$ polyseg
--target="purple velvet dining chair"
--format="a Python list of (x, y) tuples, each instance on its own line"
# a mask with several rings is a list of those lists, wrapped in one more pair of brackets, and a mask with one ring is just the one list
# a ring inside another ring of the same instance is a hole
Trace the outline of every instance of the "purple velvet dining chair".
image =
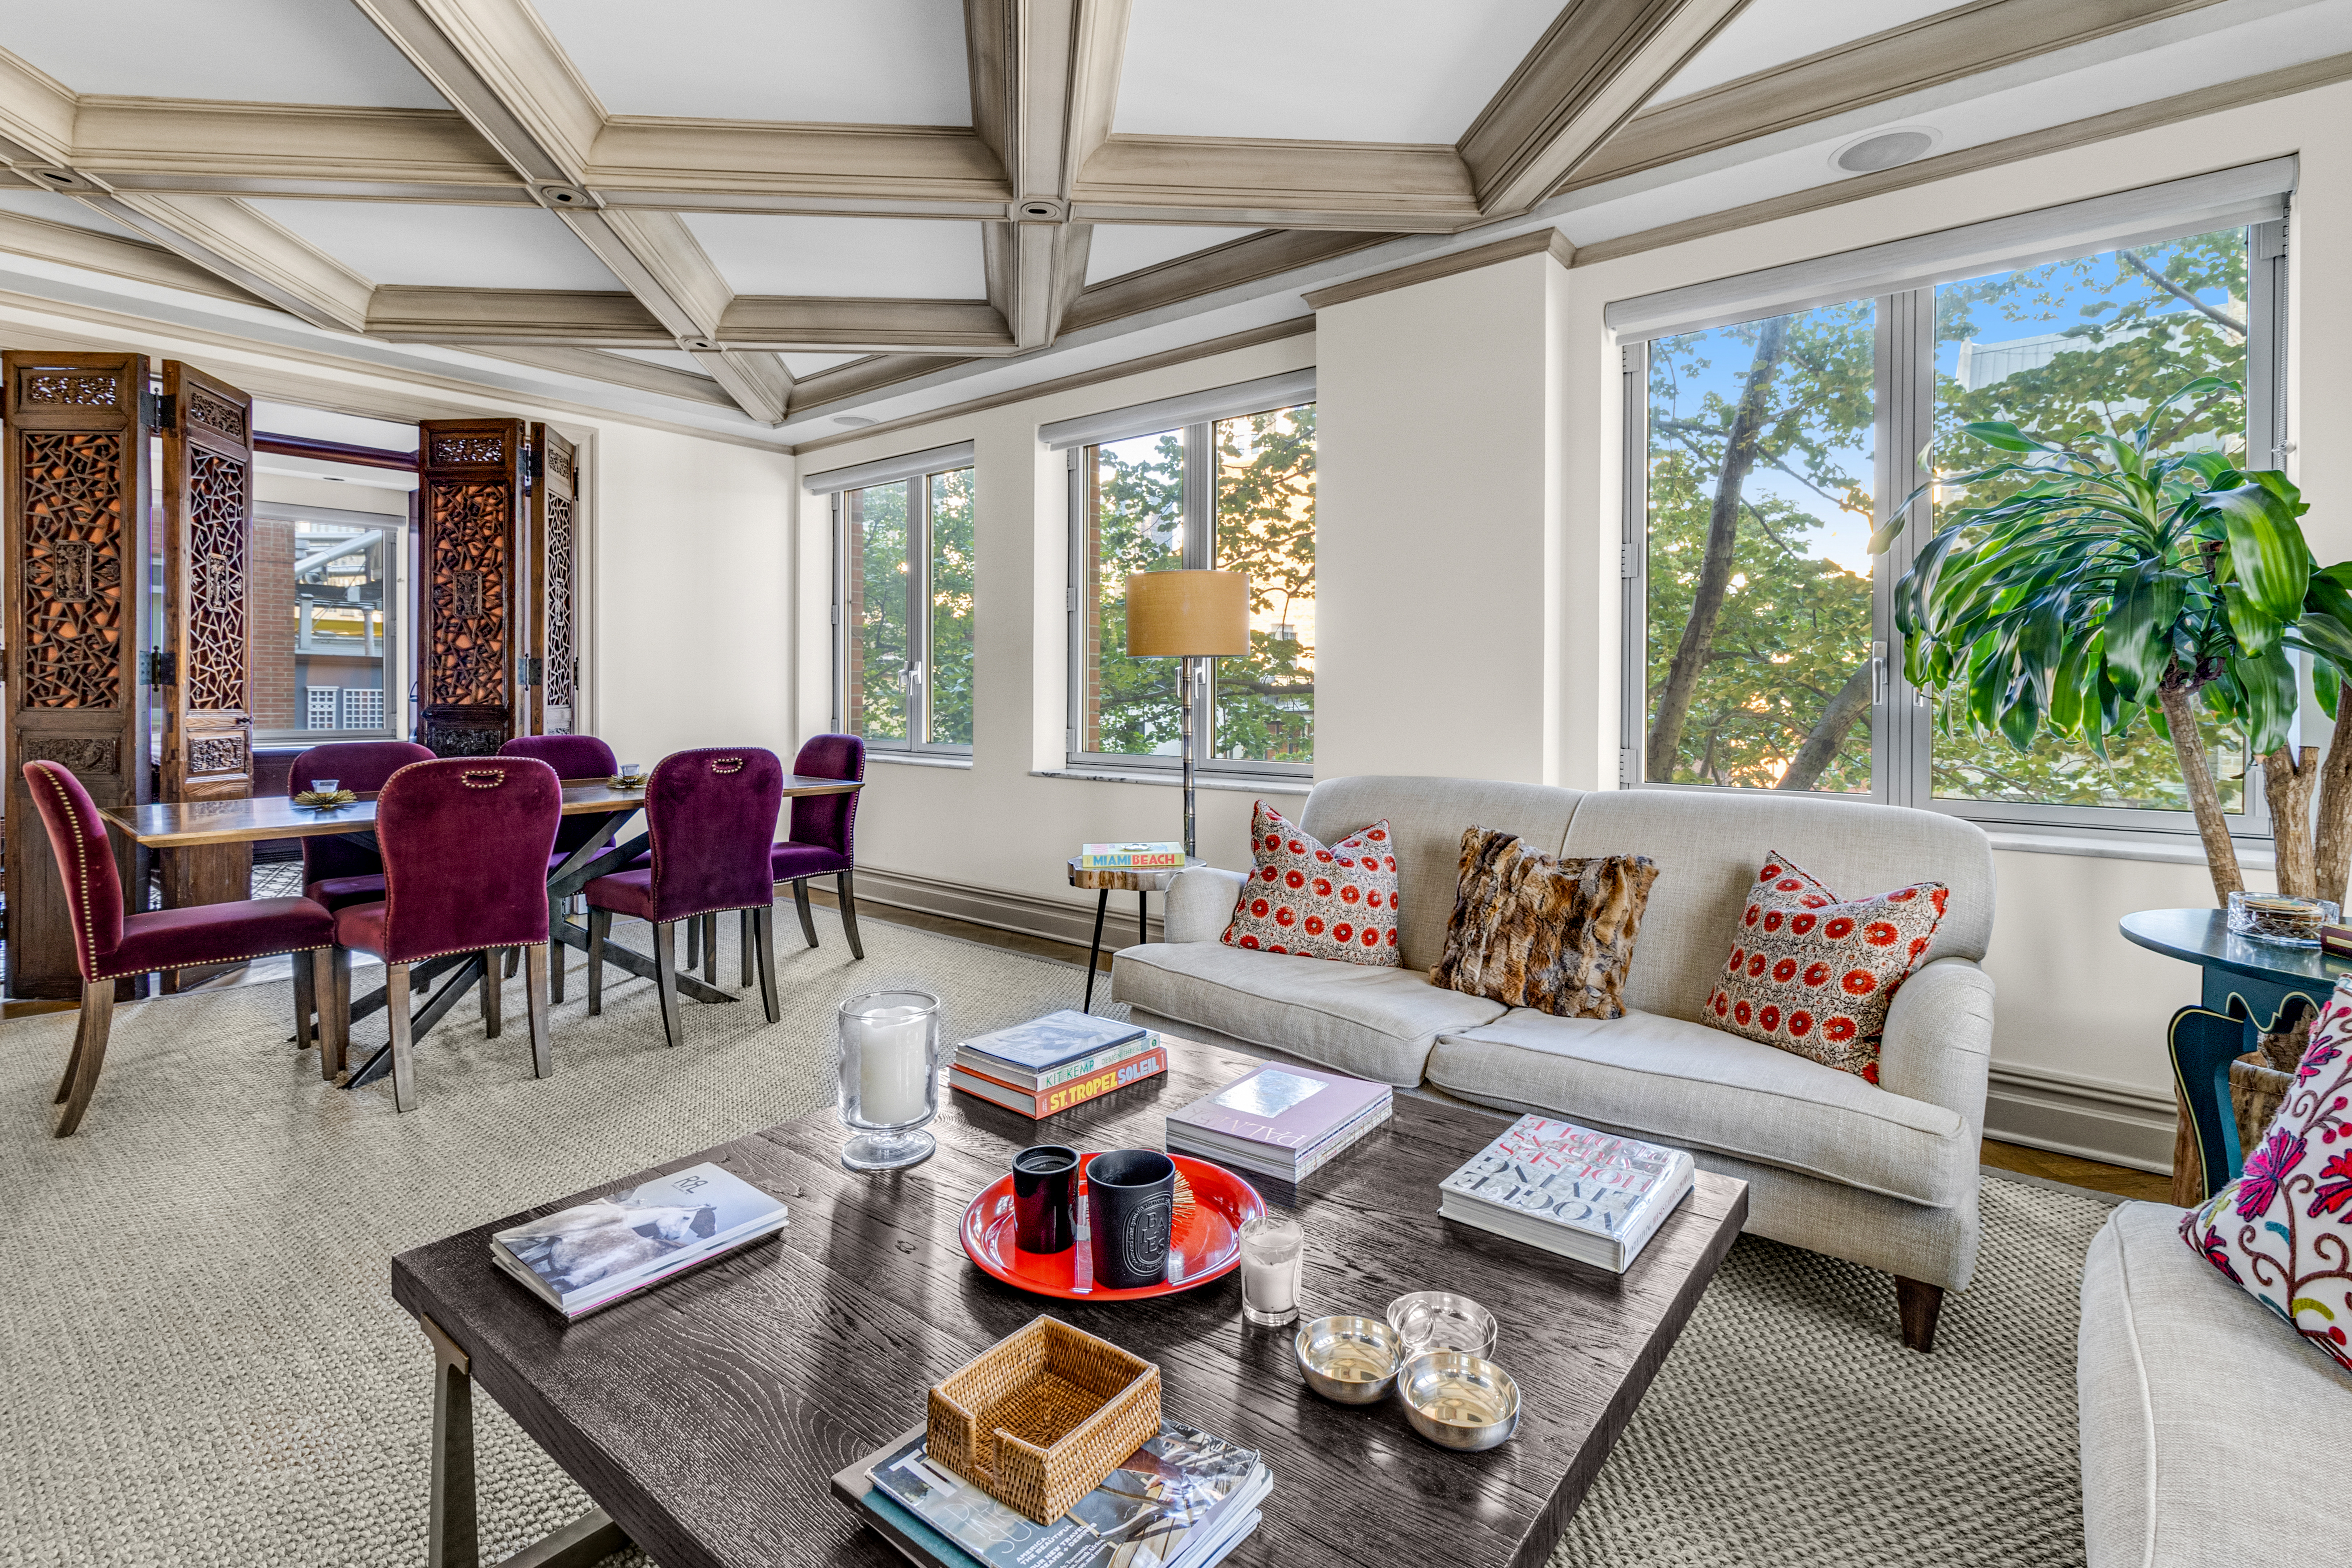
[[(861, 791), (793, 797), (789, 839), (771, 847), (772, 875), (775, 883), (791, 883), (802, 928), (809, 948), (819, 946), (806, 887), (811, 877), (835, 875), (840, 915), (854, 959), (864, 959), (854, 896), (854, 824)], [(863, 781), (866, 763), (865, 742), (857, 736), (826, 732), (812, 738), (799, 751), (793, 772), (799, 776)]]
[[(331, 742), (307, 749), (296, 757), (288, 775), (289, 799), (309, 790), (312, 779), (336, 779), (340, 787), (361, 795), (378, 791), (394, 772), (410, 763), (432, 759), (436, 754), (424, 746), (401, 741)], [(304, 895), (329, 910), (383, 898), (384, 887), (381, 855), (356, 837), (307, 835), (299, 839)], [(295, 1044), (298, 1051), (317, 1045), (322, 1049), (322, 1071), (327, 1068), (323, 1034), (314, 1035), (313, 1019), (322, 1013), (310, 978), (298, 964), (296, 992), (298, 1024)]]
[(394, 1100), (400, 1112), (415, 1105), (410, 964), (447, 954), (481, 952), (484, 962), (482, 1005), (486, 1034), (494, 1039), (500, 1033), (499, 956), (507, 948), (522, 948), (534, 1073), (543, 1079), (553, 1071), (547, 1016), (549, 918), (546, 868), (560, 820), (562, 789), (553, 770), (535, 758), (500, 756), (425, 760), (401, 768), (384, 782), (376, 802), (376, 829), (383, 861), (384, 893), (381, 900), (345, 907), (335, 914), (331, 996), (320, 998), (331, 1047), (340, 1057), (348, 1036), (351, 951), (373, 952), (384, 960)]
[(118, 980), (153, 972), (198, 965), (240, 963), (290, 952), (298, 973), (309, 968), (316, 981), (333, 939), (333, 920), (320, 905), (304, 897), (213, 903), (150, 912), (126, 913), (122, 888), (107, 830), (88, 792), (66, 767), (50, 761), (26, 763), (21, 772), (46, 828), (60, 870), (82, 989), (79, 1020), (71, 1057), (55, 1098), (66, 1107), (55, 1133), (65, 1138), (76, 1131), (90, 1102), (107, 1048)]
[(614, 914), (644, 919), (652, 925), (657, 990), (667, 1040), (675, 1047), (681, 1034), (677, 980), (677, 924), (732, 910), (750, 910), (765, 1013), (770, 1023), (779, 1021), (772, 920), (773, 895), (769, 857), (782, 800), (782, 766), (774, 753), (757, 747), (699, 749), (673, 753), (655, 765), (646, 789), (646, 811), (651, 845), (647, 865), (590, 880), (583, 891), (590, 910), (588, 1012), (601, 1013), (603, 952)]
[[(614, 752), (607, 743), (592, 735), (522, 735), (504, 742), (498, 754), (531, 757), (547, 763), (565, 783), (602, 783), (615, 775), (618, 765)], [(571, 856), (596, 837), (603, 820), (595, 816), (565, 816), (560, 826), (547, 868), (551, 878)], [(560, 944), (551, 947), (551, 997), (559, 1005), (565, 1000), (568, 952)], [(515, 954), (509, 953), (507, 973), (513, 975)]]

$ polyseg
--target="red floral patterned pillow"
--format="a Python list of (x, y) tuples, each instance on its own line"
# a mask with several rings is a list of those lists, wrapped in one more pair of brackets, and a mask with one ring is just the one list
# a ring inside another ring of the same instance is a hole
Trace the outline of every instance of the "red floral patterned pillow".
[(1327, 848), (1260, 801), (1253, 816), (1254, 871), (1242, 890), (1222, 940), (1228, 945), (1383, 967), (1401, 966), (1397, 926), (1397, 868), (1387, 821), (1382, 820)]
[(1878, 1057), (1887, 1012), (1895, 990), (1926, 952), (1949, 897), (1943, 883), (1924, 882), (1863, 900), (1842, 901), (1818, 880), (1776, 852), (1762, 868), (1749, 895), (1723, 976), (1707, 999), (1702, 1022), (1878, 1082)]
[(2347, 1370), (2352, 1370), (2347, 1331), (2352, 1331), (2352, 1279), (2347, 1279), (2346, 1260), (2352, 1253), (2352, 1119), (2346, 1114), (2352, 1097), (2352, 1003), (2341, 981), (2315, 1025), (2292, 1083), (2260, 1144), (2247, 1154), (2242, 1173), (2179, 1222), (2182, 1238), (2218, 1269)]

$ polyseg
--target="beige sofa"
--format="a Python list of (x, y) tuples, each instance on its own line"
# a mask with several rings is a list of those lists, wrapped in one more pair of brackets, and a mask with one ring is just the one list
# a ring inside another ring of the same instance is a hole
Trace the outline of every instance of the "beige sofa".
[[(1391, 824), (1399, 861), (1402, 969), (1381, 969), (1227, 947), (1219, 941), (1243, 876), (1201, 868), (1179, 876), (1167, 900), (1167, 942), (1128, 948), (1116, 955), (1112, 992), (1140, 1021), (1192, 1037), (1229, 1041), (1505, 1110), (1539, 1110), (1690, 1150), (1701, 1167), (1749, 1182), (1751, 1231), (1896, 1275), (1906, 1342), (1928, 1349), (1943, 1292), (1968, 1285), (1979, 1248), (1979, 1150), (1992, 1023), (1992, 984), (1979, 967), (1990, 933), (1994, 875), (1989, 842), (1974, 825), (1932, 813), (1811, 798), (1656, 790), (1595, 793), (1475, 780), (1364, 776), (1319, 783), (1307, 802), (1301, 826), (1326, 844), (1383, 817)], [(1843, 895), (1861, 896), (1933, 878), (1952, 889), (1948, 910), (1920, 967), (1897, 994), (1887, 1021), (1879, 1085), (1698, 1023), (1757, 870), (1767, 854), (1783, 854)], [(1453, 902), (1461, 833), (1471, 825), (1516, 832), (1532, 847), (1570, 857), (1642, 852), (1660, 865), (1624, 988), (1628, 1016), (1610, 1021), (1563, 1018), (1431, 986), (1426, 973), (1440, 955)]]

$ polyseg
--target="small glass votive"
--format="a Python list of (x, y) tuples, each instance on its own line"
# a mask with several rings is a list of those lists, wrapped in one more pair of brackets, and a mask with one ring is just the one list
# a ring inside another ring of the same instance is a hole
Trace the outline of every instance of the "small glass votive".
[(864, 994), (842, 1003), (837, 1015), (839, 1114), (852, 1133), (839, 1155), (845, 1169), (865, 1171), (898, 1169), (921, 1163), (936, 1151), (935, 1137), (921, 1130), (936, 1117), (939, 1108), (940, 1000), (928, 993), (906, 990)]
[(625, 779), (635, 779), (640, 776), (642, 770), (642, 764), (635, 763), (619, 763), (619, 776)]
[(2315, 948), (2321, 944), (2321, 926), (2337, 922), (2340, 912), (2337, 903), (2323, 900), (2234, 891), (2228, 896), (2227, 928), (2231, 934), (2280, 946)]
[(1268, 1215), (1245, 1221), (1238, 1235), (1243, 1288), (1243, 1310), (1245, 1321), (1262, 1326), (1279, 1326), (1296, 1320), (1299, 1314), (1299, 1288), (1303, 1266), (1304, 1230), (1295, 1219)]
[(335, 778), (315, 779), (310, 781), (311, 792), (322, 795), (336, 793), (340, 787), (340, 780)]

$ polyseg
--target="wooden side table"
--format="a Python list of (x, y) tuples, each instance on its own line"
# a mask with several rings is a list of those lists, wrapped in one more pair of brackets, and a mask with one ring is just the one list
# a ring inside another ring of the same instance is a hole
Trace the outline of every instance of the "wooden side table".
[(1148, 897), (1153, 893), (1165, 894), (1180, 871), (1205, 864), (1199, 857), (1188, 858), (1182, 868), (1089, 868), (1080, 866), (1081, 857), (1071, 857), (1067, 862), (1069, 886), (1098, 890), (1097, 907), (1089, 956), (1084, 1011), (1090, 1013), (1103, 931), (1109, 896), (1114, 891), (1134, 891), (1138, 896), (1139, 942), (1148, 942)]

